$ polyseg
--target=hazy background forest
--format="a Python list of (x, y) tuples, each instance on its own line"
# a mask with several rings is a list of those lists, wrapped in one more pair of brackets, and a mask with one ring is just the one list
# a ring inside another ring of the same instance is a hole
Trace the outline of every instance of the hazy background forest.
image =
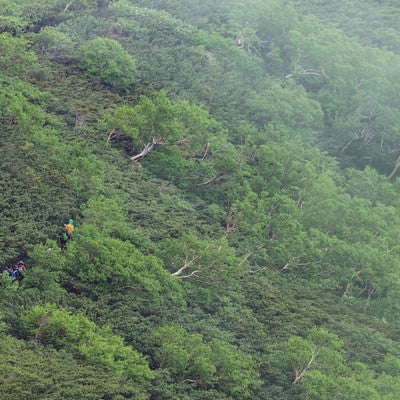
[[(243, 400), (400, 400), (400, 179), (400, 37), (399, 33), (400, 3), (392, 0), (291, 1), (273, 0), (0, 0), (0, 186), (1, 190), (0, 261), (3, 270), (23, 259), (28, 267), (23, 280), (14, 282), (6, 270), (1, 275), (0, 398), (10, 400)], [(73, 238), (61, 249), (64, 226), (71, 217), (76, 222)]]

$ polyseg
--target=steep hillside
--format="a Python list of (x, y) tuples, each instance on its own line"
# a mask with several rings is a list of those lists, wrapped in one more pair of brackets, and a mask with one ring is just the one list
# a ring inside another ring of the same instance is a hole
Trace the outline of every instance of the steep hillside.
[[(1, 167), (0, 260), (1, 348), (0, 399), (218, 400), (397, 399), (400, 395), (400, 303), (399, 128), (398, 73), (400, 61), (395, 44), (374, 48), (388, 37), (365, 29), (369, 22), (364, 10), (376, 10), (376, 25), (386, 33), (398, 12), (393, 2), (352, 3), (344, 18), (320, 2), (252, 1), (245, 4), (235, 1), (34, 0), (30, 2), (0, 0), (0, 163)], [(27, 268), (21, 281), (12, 269), (23, 259)], [(65, 225), (71, 218), (75, 227), (70, 240), (65, 235)], [(358, 18), (350, 29), (353, 14)]]

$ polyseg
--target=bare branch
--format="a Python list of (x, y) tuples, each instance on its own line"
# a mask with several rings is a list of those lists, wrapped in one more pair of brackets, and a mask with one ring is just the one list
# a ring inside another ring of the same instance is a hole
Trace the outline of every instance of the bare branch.
[(131, 157), (132, 162), (133, 161), (136, 161), (143, 158), (154, 148), (155, 144), (156, 144), (154, 138), (153, 141), (151, 143), (147, 143), (144, 148), (140, 153), (136, 155)]
[(115, 138), (115, 134), (116, 128), (113, 128), (109, 134), (108, 136), (107, 143), (108, 143)]
[(119, 289), (123, 290), (121, 289), (126, 289), (137, 290), (138, 288), (133, 286), (127, 285), (129, 286), (124, 286)]
[(208, 180), (200, 184), (203, 185), (207, 185), (211, 183), (215, 180), (222, 176), (223, 175), (216, 174), (218, 175), (216, 175)]
[[(243, 266), (246, 261), (254, 254), (254, 251), (249, 251), (245, 256), (241, 262), (240, 262), (239, 266)], [(260, 244), (256, 247), (256, 250), (259, 250), (265, 247), (267, 245), (264, 243)], [(250, 271), (253, 273), (254, 273), (254, 271)], [(262, 268), (261, 270), (263, 270)]]
[(190, 261), (186, 262), (184, 266), (179, 269), (175, 272), (170, 275), (174, 276), (178, 276), (181, 275), (183, 271), (184, 271), (192, 265), (193, 265), (196, 260), (200, 258), (200, 256), (195, 257), (194, 254), (192, 258)]
[(353, 285), (353, 279), (360, 275), (362, 271), (362, 269), (358, 269), (360, 270), (356, 270), (355, 272), (348, 283), (347, 284), (345, 289), (341, 297), (341, 300), (342, 302), (347, 295), (351, 289)]
[(147, 143), (139, 154), (136, 155), (131, 157), (132, 162), (133, 161), (137, 161), (147, 156), (150, 151), (152, 151), (155, 146), (169, 146), (180, 145), (186, 142), (185, 138), (178, 141), (172, 142), (166, 142), (162, 139), (156, 139), (154, 136), (151, 143)]
[(372, 298), (376, 291), (376, 289), (372, 287), (368, 287), (367, 291), (368, 293), (367, 299), (364, 306), (363, 311), (365, 313), (366, 313), (368, 308), (369, 308), (370, 302)]
[(281, 269), (282, 271), (284, 270), (288, 270), (289, 268), (290, 263), (291, 265), (291, 260), (288, 260), (285, 264)]
[(188, 275), (183, 276), (179, 276), (180, 279), (184, 279), (189, 278), (193, 276), (197, 276), (196, 274), (200, 272), (202, 272), (202, 270), (196, 270), (192, 272)]
[(323, 75), (326, 79), (327, 77), (324, 71), (323, 70), (305, 69), (306, 70), (298, 71), (294, 72), (289, 74), (285, 76), (285, 79), (288, 79), (295, 76), (296, 75), (310, 75), (319, 76)]
[[(311, 265), (318, 264), (322, 263), (322, 259), (317, 261), (313, 261), (302, 263), (295, 263), (295, 266), (306, 266)], [(295, 260), (301, 258), (299, 257), (295, 257), (294, 260), (287, 260), (287, 261), (283, 267), (282, 266), (281, 270), (287, 270), (291, 269), (289, 267), (294, 261)]]
[[(186, 275), (182, 275), (182, 273), (195, 264), (195, 262), (201, 259), (202, 255), (198, 255), (198, 256), (195, 255), (195, 251), (193, 251), (192, 259), (188, 260), (188, 255), (186, 251), (185, 264), (175, 272), (170, 274), (172, 275), (170, 276), (175, 276), (181, 278), (179, 279), (184, 279), (189, 278), (195, 276), (197, 277), (197, 274), (203, 271), (202, 269), (198, 269), (193, 271)], [(214, 267), (218, 260), (218, 257), (216, 257), (205, 267), (204, 268), (209, 270), (210, 269)], [(220, 246), (218, 250), (218, 255), (221, 251), (223, 246)]]
[(305, 375), (307, 371), (311, 366), (315, 359), (319, 353), (321, 349), (318, 349), (312, 353), (311, 357), (306, 367), (302, 368), (295, 369), (295, 374), (296, 374), (293, 384), (298, 384)]
[(65, 7), (63, 11), (66, 12), (67, 12), (69, 8), (74, 2), (74, 0), (70, 0)]
[(244, 264), (254, 253), (255, 252), (252, 251), (248, 252), (240, 263), (239, 266), (243, 266)]
[(396, 160), (395, 165), (393, 169), (389, 175), (388, 178), (390, 181), (396, 173), (397, 171), (400, 167), (400, 154)]
[(198, 385), (202, 383), (202, 381), (201, 380), (189, 379), (184, 379), (183, 382), (189, 383), (193, 383), (198, 384)]
[(204, 154), (202, 158), (203, 161), (206, 157), (209, 149), (210, 143), (211, 142), (207, 142), (207, 146)]

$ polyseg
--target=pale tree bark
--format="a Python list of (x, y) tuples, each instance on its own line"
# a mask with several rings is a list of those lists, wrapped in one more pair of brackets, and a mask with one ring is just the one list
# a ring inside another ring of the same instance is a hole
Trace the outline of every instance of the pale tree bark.
[[(297, 267), (313, 265), (317, 264), (321, 264), (322, 260), (322, 259), (317, 261), (313, 261), (302, 263), (295, 263), (296, 268)], [(289, 259), (281, 269), (281, 271), (288, 270), (292, 269), (290, 267), (290, 266), (294, 261), (290, 259)], [(294, 260), (301, 258), (299, 257), (295, 257)]]
[(291, 260), (288, 260), (281, 269), (281, 271), (288, 270), (289, 270), (289, 267), (291, 263)]
[(362, 271), (361, 268), (360, 270), (356, 270), (355, 272), (348, 283), (347, 284), (345, 289), (341, 297), (341, 300), (342, 302), (347, 295), (351, 289), (353, 285), (353, 279), (360, 275)]
[[(185, 260), (185, 264), (175, 272), (171, 273), (171, 276), (175, 276), (181, 278), (179, 279), (184, 279), (189, 278), (194, 276), (198, 276), (197, 274), (201, 272), (205, 269), (210, 269), (214, 267), (218, 260), (218, 258), (216, 258), (206, 266), (202, 269), (197, 269), (185, 275), (183, 275), (184, 272), (191, 267), (199, 260), (200, 260), (202, 256), (197, 254), (194, 251), (190, 261), (188, 256), (186, 253)], [(222, 250), (222, 246), (220, 246), (218, 250), (218, 254)]]
[(199, 385), (203, 384), (202, 383), (202, 381), (201, 380), (191, 379), (184, 379), (183, 382), (188, 383), (193, 383)]
[(149, 152), (153, 149), (156, 144), (156, 142), (154, 138), (153, 139), (151, 143), (147, 143), (143, 149), (140, 153), (132, 157), (131, 158), (132, 161), (137, 161), (147, 156)]
[(242, 266), (243, 266), (254, 253), (255, 252), (251, 251), (247, 253), (244, 257), (242, 261), (241, 261), (239, 265)]
[(108, 143), (116, 137), (115, 131), (116, 133), (116, 128), (115, 128), (111, 130), (108, 136), (107, 143)]
[(363, 312), (366, 313), (368, 308), (369, 308), (370, 302), (373, 295), (375, 294), (376, 290), (375, 288), (371, 287), (367, 287), (367, 297), (366, 301), (364, 305)]
[(295, 371), (295, 378), (293, 382), (293, 384), (298, 384), (304, 377), (306, 373), (313, 363), (318, 355), (320, 351), (320, 349), (316, 349), (311, 355), (311, 357), (308, 363), (304, 368), (302, 367), (296, 368)]
[(203, 157), (202, 155), (202, 160), (204, 160), (207, 156), (210, 145), (210, 142), (207, 142), (207, 144)]
[(175, 272), (170, 274), (172, 275), (170, 276), (176, 276), (182, 279), (191, 277), (195, 275), (197, 273), (202, 271), (200, 270), (196, 270), (187, 275), (183, 275), (181, 274), (185, 271), (195, 263), (200, 257), (201, 256), (195, 256), (195, 254), (193, 254), (192, 259), (188, 261), (187, 256), (186, 258), (184, 266), (183, 266)]
[(168, 146), (181, 145), (185, 143), (187, 139), (178, 140), (180, 141), (170, 142), (166, 142), (160, 139), (155, 139), (157, 138), (153, 137), (151, 142), (146, 144), (140, 153), (136, 154), (136, 155), (131, 157), (132, 162), (133, 161), (137, 161), (142, 159), (148, 155), (154, 148), (156, 146)]
[(202, 183), (202, 185), (207, 185), (211, 183), (223, 175), (218, 175), (220, 174), (216, 175), (208, 180)]
[(64, 9), (64, 12), (67, 12), (69, 8), (74, 2), (74, 0), (70, 0), (67, 4)]
[(194, 270), (196, 271), (192, 271), (190, 274), (186, 275), (179, 276), (180, 279), (185, 279), (195, 276), (197, 276), (197, 273), (202, 272), (202, 270)]
[(311, 69), (304, 69), (304, 70), (293, 72), (285, 76), (285, 79), (288, 79), (293, 77), (297, 75), (305, 75), (324, 76), (327, 80), (328, 78), (328, 77), (323, 69), (319, 70)]
[(388, 177), (389, 180), (391, 180), (394, 176), (400, 167), (400, 154), (396, 160), (394, 167)]

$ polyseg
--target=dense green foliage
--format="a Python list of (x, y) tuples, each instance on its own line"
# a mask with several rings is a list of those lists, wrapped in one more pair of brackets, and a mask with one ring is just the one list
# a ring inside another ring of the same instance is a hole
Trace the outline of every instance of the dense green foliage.
[[(395, 1), (369, 1), (195, 0), (0, 0), (0, 203), (0, 261), (3, 270), (23, 258), (28, 268), (22, 281), (16, 281), (4, 270), (0, 282), (0, 399), (153, 400), (333, 400), (396, 400), (400, 398), (400, 258), (399, 171), (400, 71), (399, 7)], [(62, 249), (63, 227), (70, 217), (76, 222), (73, 237)]]

